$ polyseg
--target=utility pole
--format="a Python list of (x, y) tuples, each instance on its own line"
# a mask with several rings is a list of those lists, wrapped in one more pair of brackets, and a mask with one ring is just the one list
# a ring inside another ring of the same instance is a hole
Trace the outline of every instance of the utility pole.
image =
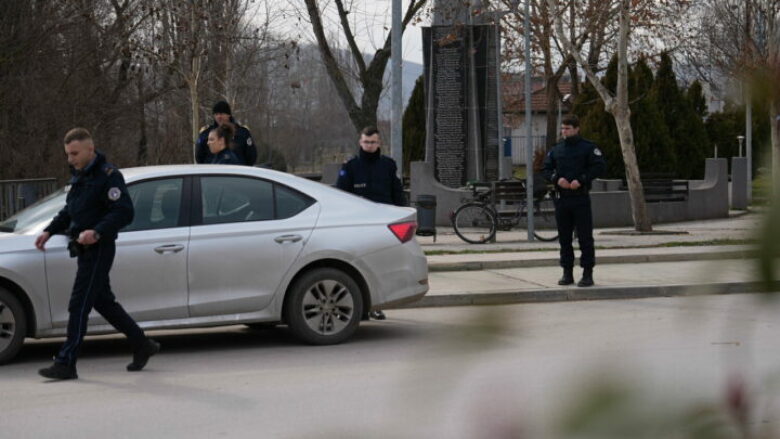
[(532, 115), (531, 90), (532, 85), (531, 78), (532, 73), (531, 69), (530, 30), (530, 0), (525, 0), (524, 32), (525, 56), (525, 120), (526, 142), (526, 181), (527, 203), (527, 237), (528, 241), (534, 241), (534, 222), (533, 185), (533, 145), (531, 131), (532, 127), (532, 123), (531, 119)]
[(399, 177), (403, 178), (403, 155), (402, 124), (402, 110), (403, 106), (402, 99), (402, 15), (402, 9), (401, 0), (393, 0), (392, 9), (391, 50), (391, 97), (392, 101), (391, 124), (391, 157), (396, 161)]

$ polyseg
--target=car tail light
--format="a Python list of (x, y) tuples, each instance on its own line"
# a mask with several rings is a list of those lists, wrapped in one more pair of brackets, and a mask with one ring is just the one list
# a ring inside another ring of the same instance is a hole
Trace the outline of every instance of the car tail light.
[(404, 243), (412, 239), (417, 227), (417, 223), (414, 221), (410, 221), (406, 222), (396, 223), (388, 225), (388, 227), (394, 235), (398, 238), (400, 242)]

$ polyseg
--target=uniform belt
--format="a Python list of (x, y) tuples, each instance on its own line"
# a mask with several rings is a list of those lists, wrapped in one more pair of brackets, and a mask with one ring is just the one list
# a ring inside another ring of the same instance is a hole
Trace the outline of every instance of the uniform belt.
[(575, 190), (569, 189), (558, 188), (558, 193), (560, 197), (565, 197), (576, 196), (587, 195), (589, 192), (587, 188), (583, 186)]

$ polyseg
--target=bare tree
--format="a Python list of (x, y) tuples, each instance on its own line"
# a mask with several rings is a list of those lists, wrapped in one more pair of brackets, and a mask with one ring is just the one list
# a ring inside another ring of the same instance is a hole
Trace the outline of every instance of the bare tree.
[[(341, 32), (346, 40), (354, 63), (361, 90), (359, 100), (345, 78), (350, 74), (348, 68), (339, 62), (332, 48), (332, 43), (326, 36), (326, 30), (323, 21), (323, 13), (318, 0), (305, 0), (307, 14), (329, 77), (335, 86), (338, 95), (349, 116), (356, 131), (368, 125), (376, 125), (377, 121), (376, 113), (383, 88), (383, 79), (386, 66), (391, 54), (391, 40), (389, 31), (383, 45), (369, 60), (360, 50), (357, 43), (353, 25), (349, 19), (350, 10), (342, 0), (334, 0)], [(425, 4), (427, 0), (410, 0), (402, 22), (404, 30)]]
[[(621, 149), (626, 169), (626, 176), (631, 202), (634, 225), (637, 231), (647, 232), (652, 230), (652, 226), (647, 210), (636, 156), (633, 132), (630, 122), (630, 111), (628, 97), (628, 47), (630, 35), (632, 0), (617, 0), (616, 4), (619, 26), (617, 55), (618, 59), (618, 72), (617, 87), (615, 95), (602, 84), (586, 58), (580, 53), (580, 49), (576, 47), (564, 30), (560, 4), (557, 0), (547, 0), (551, 10), (556, 11), (557, 17), (555, 22), (556, 34), (567, 50), (574, 58), (583, 70), (603, 101), (607, 112), (613, 116), (617, 126), (621, 145)], [(604, 2), (601, 6), (609, 8), (613, 6), (612, 2)]]

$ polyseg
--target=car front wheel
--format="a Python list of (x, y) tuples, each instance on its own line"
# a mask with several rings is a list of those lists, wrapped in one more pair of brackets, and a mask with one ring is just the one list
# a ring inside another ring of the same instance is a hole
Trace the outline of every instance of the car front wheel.
[(332, 268), (319, 268), (305, 274), (295, 282), (290, 291), (285, 312), (286, 321), (294, 335), (306, 343), (323, 345), (340, 343), (350, 337), (357, 329), (363, 310), (363, 302), (360, 290), (356, 282), (347, 274), (340, 270)]
[(26, 317), (23, 309), (20, 303), (11, 293), (4, 289), (0, 288), (0, 365), (12, 360), (21, 348), (26, 334)]

